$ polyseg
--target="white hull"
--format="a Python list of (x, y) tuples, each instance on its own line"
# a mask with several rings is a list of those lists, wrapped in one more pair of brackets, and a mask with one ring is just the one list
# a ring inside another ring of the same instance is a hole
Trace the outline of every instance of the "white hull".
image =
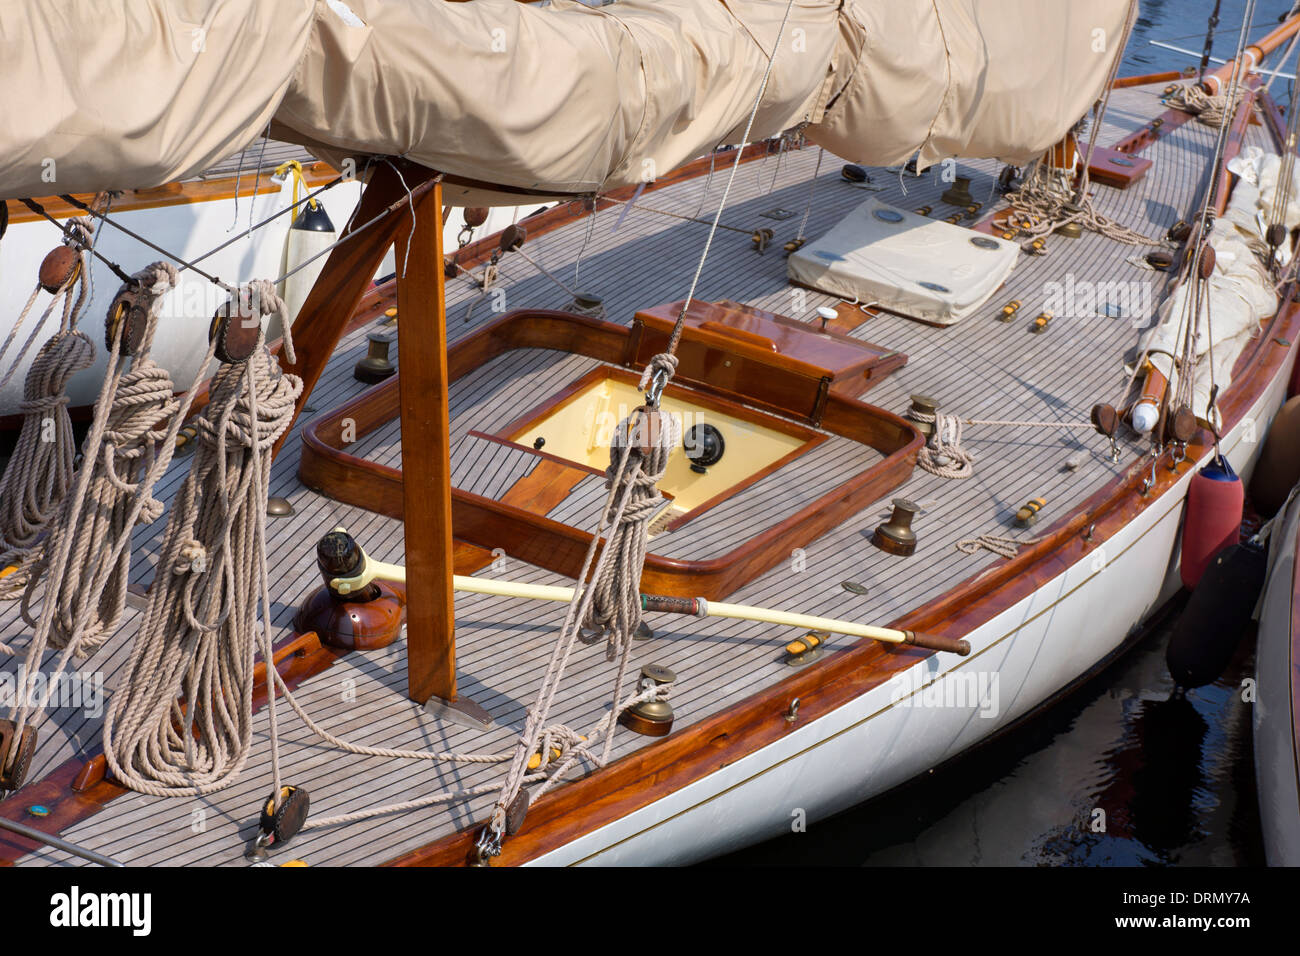
[(1300, 757), (1297, 753), (1293, 726), (1291, 677), (1292, 625), (1297, 532), (1300, 528), (1300, 502), (1293, 502), (1284, 520), (1276, 526), (1272, 559), (1260, 621), (1256, 658), (1257, 701), (1253, 713), (1255, 764), (1262, 830), (1267, 862), (1275, 866), (1300, 866)]
[[(189, 261), (243, 231), (267, 217), (292, 203), (292, 183), (288, 180), (279, 192), (239, 198), (238, 204), (231, 198), (112, 213), (114, 221)], [(191, 272), (184, 272), (179, 286), (166, 296), (153, 350), (156, 361), (171, 372), (177, 389), (187, 389), (193, 381), (207, 346), (207, 334), (212, 314), (225, 297), (217, 287)], [(0, 342), (7, 336), (32, 291), (42, 258), (62, 239), (58, 229), (46, 220), (12, 224), (0, 244)], [(230, 283), (257, 278), (274, 278), (282, 274), (286, 235), (291, 217), (287, 214), (198, 264), (203, 270)], [(93, 405), (107, 364), (102, 335), (106, 309), (122, 282), (98, 259), (93, 268), (93, 297), (82, 310), (80, 325), (98, 346), (95, 364), (69, 381), (68, 391), (71, 407)], [(111, 226), (102, 227), (95, 249), (130, 273), (164, 257)], [(18, 415), (26, 372), (43, 342), (58, 328), (62, 306), (51, 315), (15, 374), (0, 391), (0, 416)], [(361, 193), (359, 182), (342, 182), (320, 197), (337, 231), (343, 229)], [(475, 237), (487, 236), (536, 209), (536, 203), (521, 207), (492, 207), (488, 221), (475, 232)], [(0, 377), (8, 368), (51, 298), (43, 291), (6, 356), (0, 359)], [(463, 211), (456, 208), (448, 218), (443, 235), (447, 247), (455, 250), (457, 233), (463, 225)], [(385, 275), (394, 271), (392, 251), (376, 274)]]
[[(1148, 615), (1180, 587), (1177, 556), (1183, 506), (1193, 470), (1187, 470), (1179, 481), (1127, 526), (1064, 573), (969, 634), (973, 652), (968, 658), (937, 654), (817, 720), (800, 724), (783, 738), (686, 787), (535, 860), (542, 865), (602, 864), (609, 865), (687, 864), (791, 832), (800, 821), (814, 822), (881, 794), (938, 765), (1012, 723), (1094, 668), (1125, 641)], [(1249, 475), (1269, 423), (1282, 401), (1293, 358), (1289, 359), (1252, 408), (1222, 442), (1224, 452), (1243, 479)], [(997, 689), (976, 706), (929, 705), (924, 687), (947, 673), (971, 686)]]

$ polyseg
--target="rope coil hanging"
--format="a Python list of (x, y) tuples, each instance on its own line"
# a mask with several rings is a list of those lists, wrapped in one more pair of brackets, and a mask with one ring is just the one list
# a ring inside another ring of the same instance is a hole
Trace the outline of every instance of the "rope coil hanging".
[(114, 631), (125, 609), (130, 559), (129, 540), (137, 523), (151, 523), (162, 514), (162, 504), (152, 497), (152, 486), (170, 461), (174, 445), (162, 441), (165, 433), (157, 424), (173, 417), (178, 407), (170, 375), (153, 361), (150, 351), (163, 295), (176, 285), (177, 271), (168, 263), (156, 263), (134, 276), (148, 318), (128, 371), (123, 372), (120, 352), (127, 330), (119, 324), (108, 376), (97, 407), (95, 421), (85, 445), (84, 478), (51, 532), (46, 553), (67, 540), (70, 550), (60, 570), (44, 559), (36, 565), (23, 598), (23, 613), (28, 623), (39, 628), (47, 616), (35, 621), (29, 612), (37, 577), (49, 567), (43, 601), (54, 610), (45, 639), (55, 648), (74, 646), (73, 656), (84, 659)]
[[(255, 493), (268, 485), (272, 445), (290, 424), (302, 380), (284, 373), (265, 346), (259, 319), (256, 350), (246, 361), (222, 364), (211, 381), (208, 404), (196, 420), (196, 449), (192, 465), (174, 501), (161, 546), (157, 575), (125, 669), (123, 682), (111, 700), (104, 722), (105, 754), (115, 776), (133, 789), (158, 796), (206, 794), (225, 786), (247, 761), (251, 741), (253, 673), (258, 631), (259, 575), (265, 567), (264, 498)], [(283, 313), (283, 305), (268, 283), (255, 283), (246, 289), (256, 314)]]
[[(44, 325), (45, 319), (62, 298), (65, 306), (58, 331), (41, 347), (28, 370), (19, 412), (24, 417), (14, 451), (0, 478), (0, 568), (14, 568), (0, 579), (0, 599), (15, 599), (23, 593), (33, 564), (41, 552), (41, 534), (56, 514), (73, 481), (75, 442), (68, 410), (67, 384), (71, 377), (94, 363), (95, 349), (89, 337), (75, 327), (87, 296), (87, 278), (89, 271), (89, 220), (72, 220), (79, 262), (71, 279), (55, 293), (41, 320), (32, 331), (33, 337)], [(40, 283), (10, 333), (11, 342), (41, 288)], [(10, 378), (27, 352), (25, 347), (13, 362), (4, 380)], [(0, 642), (0, 655), (13, 653), (4, 643)], [(72, 286), (81, 287), (74, 299)]]

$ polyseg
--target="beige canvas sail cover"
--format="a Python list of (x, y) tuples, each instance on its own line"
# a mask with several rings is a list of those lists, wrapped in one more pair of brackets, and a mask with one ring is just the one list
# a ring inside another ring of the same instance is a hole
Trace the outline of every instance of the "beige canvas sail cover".
[[(788, 7), (780, 0), (622, 0), (599, 8), (561, 1), (544, 7), (505, 0), (275, 0), (6, 0), (0, 7), (6, 90), (0, 101), (0, 196), (11, 197), (150, 186), (190, 176), (252, 142), (271, 123), (276, 135), (308, 146), (336, 161), (349, 154), (399, 155), (462, 177), (551, 194), (582, 193), (652, 179), (741, 135)], [(895, 163), (919, 151), (923, 166), (948, 156), (992, 156), (1019, 162), (1042, 152), (1089, 109), (1120, 51), (1128, 0), (794, 0), (751, 140), (806, 124), (809, 137), (848, 160), (872, 164)]]

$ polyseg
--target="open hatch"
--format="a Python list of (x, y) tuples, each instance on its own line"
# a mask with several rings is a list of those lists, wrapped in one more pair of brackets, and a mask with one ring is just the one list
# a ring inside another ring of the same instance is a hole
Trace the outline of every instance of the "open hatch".
[[(642, 582), (647, 592), (723, 598), (834, 526), (883, 497), (909, 477), (923, 437), (902, 418), (855, 398), (907, 358), (899, 353), (735, 303), (694, 302), (687, 312), (676, 375), (664, 392), (660, 406), (682, 420), (683, 439), (660, 486), (669, 503), (656, 520)], [(545, 349), (592, 359), (554, 384), (554, 391), (497, 427), (469, 428), (452, 448), (452, 513), (458, 573), (471, 573), (490, 562), (492, 550), (575, 577), (604, 503), (610, 431), (642, 401), (638, 370), (664, 347), (682, 304), (675, 303), (638, 313), (631, 328), (565, 312), (522, 310), (506, 314), (448, 350), (450, 380), (472, 377), (477, 409), (495, 408), (495, 421), (510, 407), (506, 379), (495, 383), (487, 366), (508, 351)], [(401, 518), (403, 506), (401, 470), (351, 454), (341, 437), (345, 419), (355, 422), (354, 442), (394, 422), (398, 408), (397, 376), (308, 424), (298, 475), (311, 488), (360, 507)]]

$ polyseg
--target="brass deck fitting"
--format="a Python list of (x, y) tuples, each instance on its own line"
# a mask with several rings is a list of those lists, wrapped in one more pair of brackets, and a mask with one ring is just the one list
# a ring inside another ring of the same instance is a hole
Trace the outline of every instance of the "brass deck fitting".
[(1016, 525), (1027, 528), (1036, 522), (1040, 513), (1047, 503), (1045, 498), (1033, 498), (1024, 504), (1016, 513)]
[(802, 637), (791, 642), (785, 646), (785, 663), (790, 666), (799, 667), (813, 662), (823, 657), (825, 645), (830, 636), (829, 632), (821, 631), (810, 631)]
[(405, 585), (395, 586), (386, 581), (376, 580), (357, 591), (344, 595), (333, 590), (329, 584), (333, 579), (353, 576), (361, 571), (367, 558), (351, 534), (336, 529), (322, 537), (317, 545), (317, 565), (324, 583), (299, 608), (293, 620), (293, 627), (297, 633), (315, 632), (323, 644), (347, 650), (366, 650), (388, 646), (400, 636), (404, 614)]
[(876, 528), (872, 538), (873, 544), (888, 553), (900, 556), (910, 556), (915, 552), (917, 545), (917, 536), (911, 528), (912, 520), (921, 509), (918, 505), (908, 499), (893, 499), (893, 513), (889, 520)]
[(370, 332), (367, 337), (369, 343), (367, 356), (356, 363), (354, 370), (354, 379), (367, 384), (376, 384), (396, 374), (396, 368), (389, 358), (389, 351), (392, 340), (391, 334), (383, 332)]
[(999, 315), (1000, 322), (1008, 322), (1016, 315), (1022, 304), (1020, 300), (1012, 300), (1002, 308)]
[(1035, 333), (1041, 333), (1047, 330), (1053, 317), (1053, 313), (1049, 311), (1045, 310), (1034, 319), (1029, 331)]
[(936, 416), (940, 405), (937, 400), (928, 396), (914, 393), (911, 397), (911, 405), (908, 411), (908, 418), (913, 421), (915, 429), (928, 439), (934, 433), (935, 427), (933, 422), (919, 420), (914, 416), (921, 415), (928, 417)]
[(941, 195), (941, 200), (948, 204), (960, 207), (964, 209), (974, 204), (975, 201), (969, 190), (971, 179), (967, 177), (957, 176), (952, 186)]
[[(674, 718), (673, 709), (667, 700), (649, 700), (635, 704), (619, 716), (619, 723), (631, 730), (642, 735), (656, 737), (665, 736), (671, 731)], [(641, 669), (641, 676), (638, 686), (638, 692), (646, 691), (652, 686), (659, 686), (677, 681), (675, 673), (669, 668), (654, 664), (646, 664)]]

